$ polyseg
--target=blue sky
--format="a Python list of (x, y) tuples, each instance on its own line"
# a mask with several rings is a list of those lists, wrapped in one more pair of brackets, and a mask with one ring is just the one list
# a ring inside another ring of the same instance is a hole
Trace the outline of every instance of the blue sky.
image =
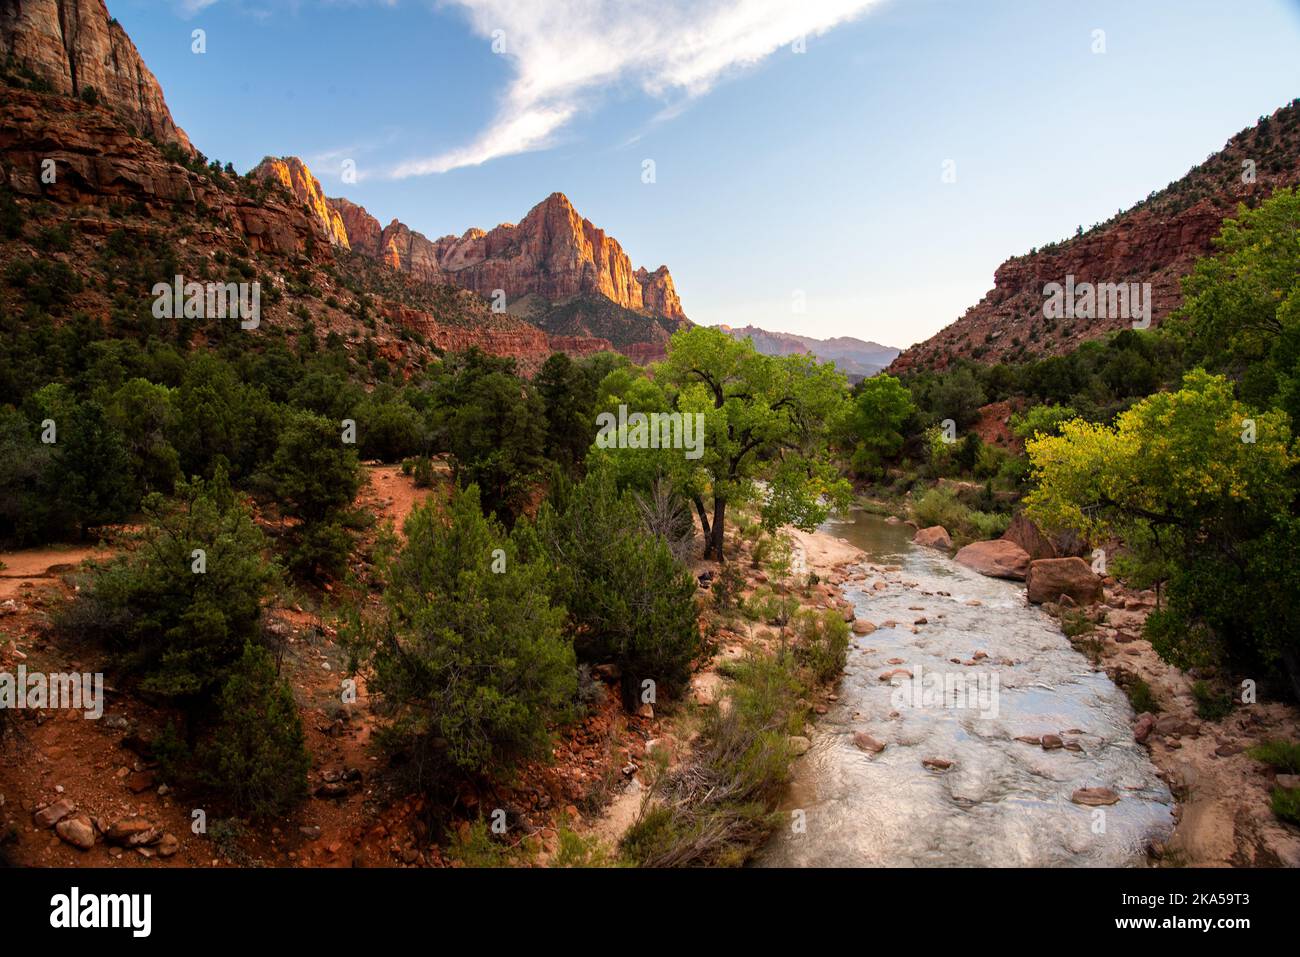
[[(1185, 173), (1242, 128), (1300, 94), (1300, 0), (636, 0), (108, 0), (161, 82), (172, 113), (200, 150), (246, 171), (266, 154), (303, 156), (327, 190), (366, 206), (383, 224), (395, 217), (431, 237), (518, 220), (550, 192), (564, 191), (580, 212), (619, 240), (637, 266), (669, 265), (688, 316), (700, 323), (752, 324), (815, 336), (850, 335), (902, 346), (927, 338), (980, 299), (1002, 260), (1104, 219)], [(206, 54), (191, 52), (194, 29), (206, 31)], [(357, 182), (342, 182), (345, 159), (355, 162)], [(646, 159), (654, 162), (654, 183), (642, 182)], [(956, 182), (942, 181), (949, 159)]]

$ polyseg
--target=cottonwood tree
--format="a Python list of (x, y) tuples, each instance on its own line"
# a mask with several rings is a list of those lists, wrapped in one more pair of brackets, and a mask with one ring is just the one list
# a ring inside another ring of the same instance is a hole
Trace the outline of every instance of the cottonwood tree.
[(1150, 615), (1146, 630), (1158, 652), (1181, 667), (1227, 664), (1243, 667), (1285, 668), (1300, 691), (1300, 615), (1292, 598), (1300, 584), (1300, 558), (1294, 470), (1300, 460), (1293, 450), (1288, 418), (1280, 409), (1257, 413), (1234, 399), (1231, 382), (1198, 369), (1187, 374), (1178, 392), (1153, 394), (1117, 417), (1114, 428), (1077, 419), (1060, 425), (1060, 435), (1040, 434), (1026, 443), (1036, 486), (1025, 499), (1027, 515), (1045, 528), (1075, 530), (1093, 541), (1120, 536), (1150, 583), (1168, 582), (1168, 607)]
[(659, 449), (657, 455), (672, 460), (682, 485), (690, 494), (706, 541), (704, 557), (723, 562), (726, 513), (730, 502), (760, 501), (763, 522), (770, 530), (788, 524), (810, 531), (823, 521), (832, 507), (847, 504), (850, 485), (836, 473), (829, 459), (828, 442), (831, 425), (841, 413), (846, 397), (846, 381), (831, 363), (820, 364), (808, 354), (777, 357), (760, 355), (749, 340), (737, 341), (719, 330), (697, 327), (673, 334), (667, 359), (655, 369), (655, 383), (662, 382), (677, 411), (704, 414), (703, 455), (697, 460), (686, 460), (681, 449)]

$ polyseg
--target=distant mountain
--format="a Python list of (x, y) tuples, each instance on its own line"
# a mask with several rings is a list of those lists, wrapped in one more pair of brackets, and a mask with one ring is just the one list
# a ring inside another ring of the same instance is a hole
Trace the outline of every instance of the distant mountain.
[(1232, 137), (1224, 147), (1173, 183), (1112, 218), (1075, 237), (1010, 258), (996, 270), (993, 288), (961, 317), (934, 336), (905, 350), (892, 364), (891, 372), (925, 368), (943, 369), (957, 356), (992, 364), (1067, 353), (1084, 341), (1130, 326), (1134, 318), (1108, 306), (1106, 317), (1050, 319), (1044, 313), (1044, 287), (1053, 282), (1065, 286), (1070, 276), (1075, 284), (1150, 284), (1150, 325), (1156, 326), (1182, 303), (1180, 278), (1189, 272), (1196, 260), (1212, 252), (1212, 239), (1241, 203), (1254, 207), (1278, 188), (1300, 184), (1300, 98)]
[(720, 324), (719, 329), (739, 340), (751, 339), (759, 353), (768, 355), (812, 354), (822, 361), (833, 361), (840, 370), (854, 380), (871, 376), (885, 368), (901, 353), (899, 349), (850, 337), (839, 337), (823, 340), (787, 333), (769, 331), (753, 326), (735, 328)]

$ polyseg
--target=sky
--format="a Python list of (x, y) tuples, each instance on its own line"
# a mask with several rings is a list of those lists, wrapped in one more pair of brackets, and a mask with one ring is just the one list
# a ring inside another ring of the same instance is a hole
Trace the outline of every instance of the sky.
[(1300, 95), (1300, 0), (615, 0), (107, 0), (160, 82), (173, 116), (203, 153), (246, 171), (267, 155), (302, 156), (330, 196), (346, 196), (386, 223), (395, 218), (432, 238), (519, 220), (555, 190), (623, 246), (636, 266), (669, 266), (687, 316), (702, 324), (747, 325), (819, 337), (852, 336), (901, 347), (926, 339), (983, 298), (1001, 261), (1099, 222), (1178, 178), (1240, 130)]

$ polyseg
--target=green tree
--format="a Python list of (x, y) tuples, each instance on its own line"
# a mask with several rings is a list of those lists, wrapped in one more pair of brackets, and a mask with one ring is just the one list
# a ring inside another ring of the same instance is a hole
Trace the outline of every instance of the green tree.
[[(667, 359), (656, 369), (656, 379), (675, 392), (675, 409), (684, 413), (702, 413), (705, 423), (703, 454), (698, 460), (685, 460), (681, 449), (658, 450), (659, 456), (683, 461), (679, 467), (689, 470), (682, 487), (691, 491), (706, 542), (705, 557), (723, 561), (726, 510), (729, 502), (761, 499), (764, 522), (770, 529), (788, 523), (809, 530), (824, 520), (833, 504), (847, 503), (849, 486), (829, 465), (827, 449), (831, 423), (840, 415), (846, 392), (845, 378), (830, 363), (820, 364), (807, 355), (771, 357), (758, 354), (751, 341), (737, 341), (718, 329), (696, 327), (673, 334)], [(772, 480), (766, 495), (760, 495), (757, 479)], [(705, 507), (704, 493), (712, 496), (712, 516)]]
[(543, 364), (532, 384), (542, 401), (546, 424), (543, 454), (570, 473), (583, 461), (594, 435), (592, 411), (595, 400), (596, 386), (584, 370), (563, 353), (553, 353)]
[(541, 474), (546, 424), (541, 401), (514, 372), (513, 361), (493, 358), (473, 349), (448, 359), (432, 375), (433, 404), (431, 412), (435, 449), (452, 454), (454, 476), (460, 485), (478, 485), (485, 508), (510, 524), (522, 513)]
[(123, 667), (140, 678), (143, 689), (194, 705), (205, 703), (222, 685), (247, 642), (258, 640), (262, 601), (277, 579), (275, 567), (266, 559), (266, 542), (244, 506), (236, 497), (221, 469), (211, 481), (178, 482), (175, 504), (155, 493), (145, 498), (144, 511), (148, 522), (140, 548), (97, 569), (88, 585), (60, 614), (61, 625), (71, 633), (99, 640), (116, 653)]
[(1076, 420), (1063, 424), (1060, 436), (1039, 435), (1027, 445), (1037, 487), (1026, 497), (1026, 513), (1043, 527), (1072, 529), (1095, 541), (1118, 535), (1135, 554), (1135, 566), (1152, 582), (1169, 581), (1169, 609), (1147, 620), (1153, 642), (1165, 656), (1183, 665), (1223, 662), (1238, 666), (1286, 667), (1300, 688), (1299, 648), (1300, 612), (1279, 608), (1271, 598), (1280, 582), (1296, 577), (1286, 566), (1297, 549), (1287, 536), (1294, 530), (1296, 495), (1293, 470), (1300, 461), (1293, 448), (1287, 415), (1279, 410), (1257, 413), (1235, 400), (1228, 380), (1196, 369), (1185, 376), (1181, 390), (1149, 396), (1118, 417), (1114, 428)]
[(698, 586), (689, 568), (674, 557), (667, 542), (643, 529), (641, 515), (630, 491), (619, 494), (611, 468), (597, 466), (576, 486), (559, 479), (553, 483), (551, 498), (540, 507), (536, 533), (555, 570), (555, 603), (568, 609), (580, 658), (616, 662), (622, 670), (625, 704), (634, 707), (647, 679), (665, 693), (676, 693), (689, 681), (690, 665), (701, 646), (695, 597)]
[(274, 495), (286, 514), (300, 520), (290, 533), (294, 543), (289, 562), (294, 569), (305, 574), (314, 574), (317, 570), (332, 573), (345, 565), (351, 541), (341, 524), (345, 514), (351, 507), (361, 483), (361, 471), (355, 449), (343, 443), (341, 428), (319, 416), (304, 412), (295, 412), (288, 418), (267, 471)]
[(275, 661), (265, 648), (248, 642), (216, 701), (216, 723), (196, 749), (197, 779), (229, 802), (237, 813), (261, 818), (285, 812), (306, 796), (311, 757), (305, 746), (305, 735), (291, 688), (277, 673)]
[(897, 455), (904, 443), (903, 428), (916, 411), (910, 392), (899, 380), (884, 373), (863, 380), (848, 406), (841, 426), (843, 443), (851, 450), (851, 466), (857, 474), (875, 477), (880, 474), (884, 463)]
[(1215, 240), (1216, 254), (1202, 259), (1183, 283), (1184, 305), (1167, 328), (1187, 341), (1191, 358), (1241, 379), (1243, 400), (1256, 405), (1276, 405), (1286, 409), (1294, 422), (1300, 422), (1300, 242), (1300, 189), (1280, 189), (1253, 211), (1241, 206), (1237, 219), (1227, 219)]
[(124, 384), (114, 393), (109, 410), (109, 418), (124, 438), (131, 461), (131, 468), (145, 493), (156, 491), (169, 494), (179, 476), (179, 455), (169, 439), (175, 428), (177, 418), (173, 403), (173, 390), (140, 378), (133, 378)]
[(497, 522), (482, 515), (476, 486), (454, 493), (444, 513), (432, 499), (414, 510), (405, 523), (405, 546), (384, 564), (384, 615), (359, 627), (356, 643), (360, 663), (373, 664), (373, 686), (385, 701), (389, 740), (413, 752), (422, 769), (492, 776), (506, 773), (518, 760), (545, 757), (551, 742), (549, 726), (566, 715), (577, 688), (574, 652), (562, 629), (564, 610), (549, 604), (550, 568), (537, 554), (525, 557)]

